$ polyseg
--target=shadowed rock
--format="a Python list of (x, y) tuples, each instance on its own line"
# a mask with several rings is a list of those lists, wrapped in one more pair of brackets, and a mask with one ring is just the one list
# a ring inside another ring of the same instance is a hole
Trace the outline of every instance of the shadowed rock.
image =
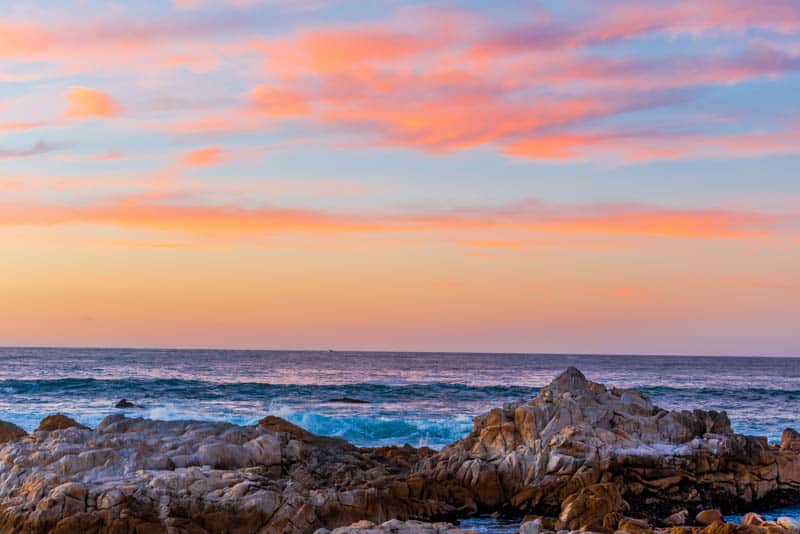
[(28, 434), (23, 429), (16, 425), (10, 422), (0, 421), (0, 443), (6, 443), (4, 442), (14, 441), (23, 437)]

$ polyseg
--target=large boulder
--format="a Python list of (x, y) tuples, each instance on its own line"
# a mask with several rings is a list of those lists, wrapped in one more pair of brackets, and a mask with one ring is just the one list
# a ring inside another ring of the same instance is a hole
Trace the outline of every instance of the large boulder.
[(89, 428), (81, 424), (69, 417), (59, 413), (59, 414), (50, 415), (42, 419), (36, 431), (50, 431), (61, 430), (69, 428), (76, 428), (84, 430), (89, 430)]
[(11, 441), (15, 441), (27, 435), (27, 433), (23, 429), (16, 425), (10, 422), (0, 421), (0, 443), (5, 443)]

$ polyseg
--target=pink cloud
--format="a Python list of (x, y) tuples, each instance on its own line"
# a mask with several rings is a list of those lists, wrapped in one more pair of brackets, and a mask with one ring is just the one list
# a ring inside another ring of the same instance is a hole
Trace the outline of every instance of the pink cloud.
[(251, 105), (254, 110), (272, 117), (288, 117), (305, 115), (309, 113), (309, 109), (304, 95), (289, 90), (258, 85), (252, 89), (249, 96), (249, 100)]
[[(637, 140), (596, 124), (599, 119), (613, 119), (628, 112), (672, 105), (680, 101), (679, 89), (725, 85), (760, 78), (776, 78), (800, 69), (800, 55), (776, 39), (751, 45), (734, 54), (723, 49), (694, 55), (666, 55), (655, 62), (632, 55), (595, 54), (597, 44), (659, 34), (740, 32), (755, 27), (774, 34), (800, 29), (800, 8), (789, 0), (766, 0), (757, 4), (735, 0), (708, 6), (683, 0), (669, 3), (599, 2), (567, 25), (540, 8), (531, 8), (528, 22), (514, 25), (479, 14), (434, 8), (399, 10), (382, 19), (349, 24), (302, 27), (287, 34), (251, 39), (252, 21), (235, 9), (230, 17), (209, 18), (205, 12), (181, 12), (156, 23), (119, 19), (89, 20), (79, 24), (49, 25), (0, 22), (0, 30), (9, 37), (0, 44), (0, 57), (55, 63), (69, 69), (105, 68), (138, 71), (184, 67), (202, 75), (223, 67), (239, 71), (248, 84), (240, 105), (224, 103), (205, 115), (184, 108), (185, 115), (157, 122), (157, 129), (183, 135), (225, 135), (262, 132), (288, 118), (332, 135), (336, 142), (345, 137), (349, 146), (399, 146), (442, 152), (485, 145), (513, 156), (568, 160), (603, 153), (636, 160), (697, 154), (676, 137), (660, 147), (661, 135)], [(102, 90), (75, 87), (68, 94), (67, 117), (110, 117), (120, 114), (122, 106)], [(6, 120), (0, 123), (0, 130), (29, 129), (45, 123)], [(715, 135), (699, 136), (710, 153), (731, 140)], [(189, 0), (177, 1), (178, 7), (193, 8), (211, 4)], [(790, 142), (773, 140), (783, 150), (793, 150)], [(132, 55), (131, 62), (118, 62), (121, 53)], [(253, 80), (253, 61), (261, 64)]]

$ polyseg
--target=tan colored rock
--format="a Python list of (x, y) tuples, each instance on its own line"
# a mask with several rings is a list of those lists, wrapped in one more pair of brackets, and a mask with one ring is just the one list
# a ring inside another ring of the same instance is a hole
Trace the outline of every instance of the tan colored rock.
[(718, 519), (707, 525), (703, 530), (702, 529), (703, 534), (735, 534), (737, 531), (737, 525), (730, 523), (726, 523), (720, 519)]
[(21, 438), (26, 436), (28, 434), (23, 429), (16, 425), (10, 422), (0, 421), (0, 443), (5, 443), (11, 441), (15, 441)]
[(716, 521), (722, 521), (722, 515), (719, 510), (715, 509), (708, 509), (702, 511), (697, 514), (695, 518), (696, 522), (702, 525), (710, 525)]
[(780, 517), (775, 520), (776, 525), (780, 527), (793, 534), (797, 534), (800, 530), (800, 522), (791, 518), (787, 517)]
[(762, 516), (753, 512), (749, 512), (743, 516), (740, 522), (741, 526), (759, 526), (765, 523), (765, 521)]
[(556, 525), (557, 529), (580, 530), (586, 530), (599, 529), (603, 527), (603, 521), (607, 514), (624, 511), (628, 506), (616, 485), (608, 483), (589, 486), (570, 496), (563, 502), (561, 511)]
[(61, 430), (69, 428), (78, 428), (84, 430), (89, 430), (89, 428), (62, 414), (55, 414), (46, 417), (41, 421), (36, 431), (50, 431)]
[(735, 509), (781, 502), (783, 494), (800, 494), (800, 455), (789, 450), (779, 451), (768, 446), (765, 439), (734, 434), (726, 413), (700, 410), (665, 411), (655, 406), (638, 391), (606, 387), (590, 381), (576, 369), (569, 368), (527, 403), (508, 404), (475, 418), (473, 431), (465, 438), (424, 459), (416, 472), (422, 493), (448, 496), (448, 502), (455, 506), (493, 508), (498, 506), (549, 515), (560, 513), (564, 500), (587, 486), (609, 482), (616, 483), (633, 510), (646, 510), (653, 523), (665, 520), (658, 511), (685, 508), (696, 510), (714, 506), (722, 499)]
[(782, 434), (780, 446), (780, 451), (789, 451), (795, 453), (800, 453), (800, 433), (791, 428), (786, 428)]
[(648, 521), (642, 519), (638, 519), (627, 517), (623, 517), (620, 521), (617, 527), (617, 531), (626, 532), (630, 534), (642, 534), (651, 533), (653, 529), (652, 528)]
[(674, 527), (683, 526), (687, 524), (689, 517), (689, 512), (685, 509), (674, 513), (670, 515), (664, 519), (664, 523), (668, 526)]
[(41, 533), (52, 531), (64, 534), (158, 533), (183, 534), (278, 532), (286, 534), (305, 534), (323, 526), (333, 528), (366, 518), (379, 524), (393, 518), (444, 516), (455, 509), (431, 495), (423, 499), (411, 497), (406, 479), (419, 458), (434, 451), (404, 447), (359, 449), (342, 440), (317, 437), (274, 419), (267, 425), (242, 427), (226, 423), (132, 419), (118, 413), (105, 419), (93, 430), (64, 429), (64, 418), (49, 418), (44, 427), (61, 431), (40, 432), (17, 442), (0, 444), (0, 532)]

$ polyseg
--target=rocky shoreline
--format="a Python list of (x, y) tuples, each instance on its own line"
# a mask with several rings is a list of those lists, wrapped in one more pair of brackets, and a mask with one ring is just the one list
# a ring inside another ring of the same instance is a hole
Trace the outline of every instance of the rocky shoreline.
[(92, 430), (62, 415), (50, 416), (30, 435), (12, 424), (0, 422), (0, 532), (77, 534), (110, 533), (270, 533), (355, 532), (462, 533), (448, 521), (481, 513), (499, 513), (522, 518), (521, 534), (551, 531), (648, 532), (727, 534), (735, 532), (798, 532), (791, 520), (768, 522), (750, 513), (738, 524), (722, 522), (721, 513), (745, 513), (800, 502), (800, 435), (788, 428), (779, 447), (762, 438), (735, 434), (724, 411), (662, 411), (635, 390), (610, 389), (586, 379), (577, 369), (569, 368), (529, 401), (496, 408), (476, 418), (472, 433), (439, 451), (408, 447), (359, 448), (339, 439), (316, 436), (278, 417), (266, 417), (254, 426), (192, 421), (164, 422), (110, 415)]

